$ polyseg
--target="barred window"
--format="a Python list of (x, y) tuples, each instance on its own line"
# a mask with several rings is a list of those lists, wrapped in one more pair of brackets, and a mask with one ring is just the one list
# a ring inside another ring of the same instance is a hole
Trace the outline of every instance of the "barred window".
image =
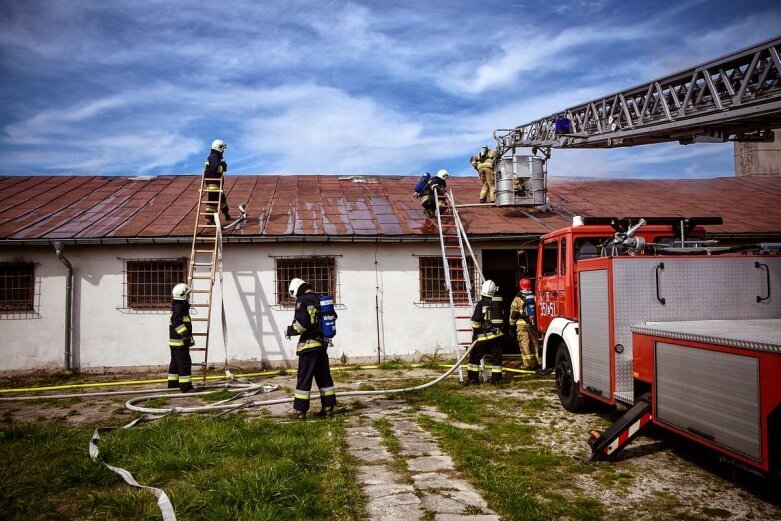
[[(442, 257), (419, 257), (419, 276), (420, 302), (425, 303), (449, 303), (449, 299), (445, 281)], [(453, 259), (449, 261), (451, 271), (454, 305), (467, 305), (468, 301), (461, 260)], [(477, 274), (472, 260), (467, 258), (470, 280), (474, 288)]]
[(38, 291), (38, 284), (35, 277), (34, 263), (28, 262), (0, 262), (0, 316), (5, 319), (14, 318), (38, 318), (36, 298)]
[(335, 304), (338, 304), (336, 266), (336, 257), (314, 256), (310, 257), (276, 258), (276, 305), (289, 307), (295, 305), (295, 298), (290, 297), (288, 290), (290, 281), (295, 278), (303, 279), (310, 285), (315, 293), (333, 295)]
[(142, 310), (161, 310), (168, 309), (171, 304), (171, 289), (178, 283), (187, 281), (186, 258), (176, 259), (125, 259), (124, 302), (124, 308)]

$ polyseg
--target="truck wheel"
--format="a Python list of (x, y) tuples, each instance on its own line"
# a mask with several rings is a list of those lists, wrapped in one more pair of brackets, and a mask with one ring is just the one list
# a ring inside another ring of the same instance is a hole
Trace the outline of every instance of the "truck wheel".
[(573, 370), (571, 360), (566, 346), (562, 344), (558, 348), (555, 360), (556, 385), (559, 398), (562, 405), (567, 411), (576, 412), (583, 408), (584, 400), (574, 379)]

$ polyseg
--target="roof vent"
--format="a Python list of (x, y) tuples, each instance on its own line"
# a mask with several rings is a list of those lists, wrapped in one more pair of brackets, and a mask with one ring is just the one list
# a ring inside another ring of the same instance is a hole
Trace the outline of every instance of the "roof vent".
[(354, 183), (377, 183), (378, 181), (377, 179), (358, 175), (353, 176), (346, 176), (338, 177), (338, 180), (350, 181)]

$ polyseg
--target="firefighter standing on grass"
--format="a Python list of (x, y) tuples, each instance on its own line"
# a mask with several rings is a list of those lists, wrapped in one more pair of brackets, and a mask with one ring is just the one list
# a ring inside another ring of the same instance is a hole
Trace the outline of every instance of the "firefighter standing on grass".
[(184, 393), (192, 391), (193, 387), (191, 381), (191, 370), (192, 364), (189, 349), (194, 343), (192, 336), (192, 326), (189, 314), (190, 304), (187, 299), (191, 289), (187, 284), (179, 283), (172, 290), (172, 301), (171, 315), (169, 319), (169, 346), (171, 354), (168, 376), (168, 388), (178, 388)]
[(517, 340), (522, 353), (522, 369), (535, 370), (538, 366), (537, 356), (538, 348), (538, 333), (536, 328), (535, 303), (531, 280), (523, 277), (519, 282), (519, 292), (512, 302), (509, 322), (512, 329), (516, 329)]
[(204, 167), (204, 175), (206, 187), (209, 202), (206, 206), (207, 220), (208, 224), (214, 224), (214, 219), (213, 214), (217, 213), (219, 207), (228, 222), (232, 219), (229, 209), (223, 186), (223, 192), (220, 192), (220, 182), (227, 169), (227, 165), (223, 158), (224, 152), (227, 146), (223, 140), (219, 139), (215, 139), (212, 143), (211, 150)]
[(307, 412), (310, 406), (310, 395), (313, 377), (317, 384), (320, 394), (322, 409), (316, 416), (332, 417), (336, 400), (334, 383), (330, 373), (329, 361), (327, 353), (327, 343), (320, 328), (320, 300), (317, 294), (312, 291), (311, 286), (302, 279), (294, 278), (290, 283), (288, 292), (291, 297), (296, 298), (296, 304), (293, 323), (287, 328), (286, 337), (299, 336), (296, 352), (299, 358), (296, 387), (294, 395), (294, 411), (291, 415), (292, 419), (306, 420)]
[(483, 357), (490, 358), (491, 366), (491, 384), (497, 384), (501, 382), (502, 376), (502, 346), (501, 340), (502, 334), (501, 297), (496, 295), (497, 287), (493, 281), (486, 279), (481, 288), (481, 298), (477, 303), (472, 314), (471, 321), (473, 332), (472, 341), (476, 342), (470, 354), (468, 362), (468, 384), (479, 384), (480, 361)]

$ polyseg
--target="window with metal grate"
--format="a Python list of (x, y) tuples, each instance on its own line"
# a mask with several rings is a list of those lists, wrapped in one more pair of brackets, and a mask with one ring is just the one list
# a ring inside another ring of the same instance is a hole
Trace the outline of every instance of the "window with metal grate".
[[(445, 280), (442, 257), (419, 257), (419, 294), (421, 303), (432, 304), (448, 304), (449, 300)], [(462, 306), (468, 303), (461, 261), (454, 259), (450, 261), (454, 303)], [(476, 272), (472, 260), (468, 259), (467, 264), (474, 291), (474, 282), (476, 278)]]
[(315, 256), (311, 257), (276, 257), (276, 305), (286, 307), (291, 307), (295, 305), (295, 299), (289, 296), (288, 289), (290, 281), (295, 278), (302, 279), (311, 285), (314, 292), (320, 294), (328, 294), (333, 296), (335, 304), (339, 303), (337, 278), (335, 257), (327, 256)]
[(176, 259), (125, 259), (124, 276), (123, 308), (134, 310), (167, 310), (171, 304), (171, 291), (174, 285), (181, 282), (185, 282), (187, 277), (185, 257)]
[(0, 262), (0, 319), (9, 319), (39, 318), (38, 307), (39, 283), (35, 276), (35, 264), (31, 262)]

